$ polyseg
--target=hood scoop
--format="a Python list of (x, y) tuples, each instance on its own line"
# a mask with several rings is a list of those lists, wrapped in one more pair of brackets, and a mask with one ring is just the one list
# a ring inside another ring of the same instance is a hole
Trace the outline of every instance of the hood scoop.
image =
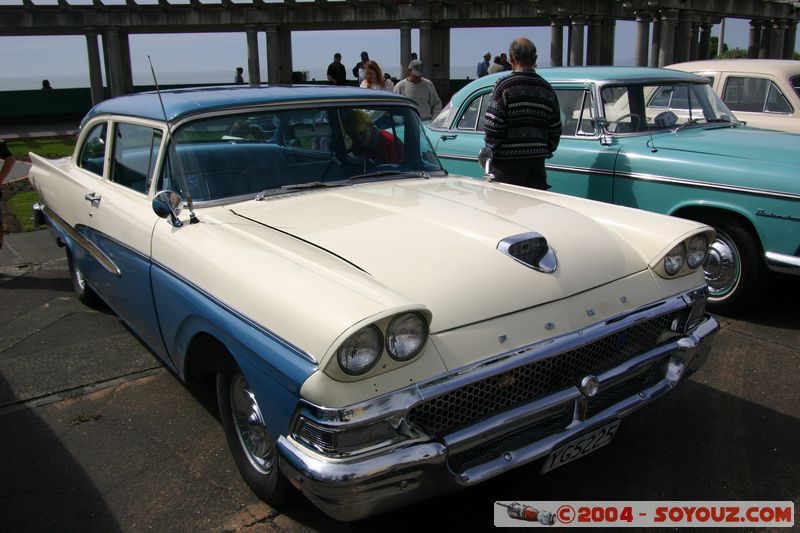
[(552, 273), (556, 271), (557, 267), (557, 258), (554, 250), (549, 246), (545, 237), (536, 232), (528, 232), (507, 237), (500, 241), (497, 246), (498, 250), (528, 267), (543, 273)]

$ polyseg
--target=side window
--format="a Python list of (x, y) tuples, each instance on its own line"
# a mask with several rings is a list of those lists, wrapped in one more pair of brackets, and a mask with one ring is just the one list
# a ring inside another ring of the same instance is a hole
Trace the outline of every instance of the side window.
[(790, 104), (784, 95), (782, 94), (780, 90), (774, 83), (770, 82), (769, 90), (766, 104), (765, 111), (773, 113), (791, 113), (793, 110)]
[(462, 130), (469, 130), (474, 131), (477, 125), (477, 122), (481, 107), (482, 101), (484, 99), (488, 100), (488, 98), (484, 98), (480, 96), (470, 102), (466, 110), (458, 122), (457, 129)]
[(477, 131), (484, 131), (484, 127), (486, 111), (488, 107), (490, 100), (490, 95), (485, 95), (482, 99), (481, 108), (480, 106), (479, 114), (478, 118)]
[(107, 123), (104, 123), (94, 126), (86, 137), (80, 152), (79, 157), (78, 165), (83, 168), (100, 176), (103, 175), (106, 150), (106, 139)]
[(583, 89), (557, 89), (556, 92), (560, 107), (562, 126), (562, 136), (593, 136), (595, 133), (595, 126), (593, 121), (594, 115), (592, 109), (592, 101), (590, 92)]
[(110, 177), (111, 181), (146, 194), (151, 182), (161, 142), (162, 132), (147, 126), (123, 123), (117, 123), (114, 129), (114, 135), (113, 156)]
[(800, 76), (794, 76), (789, 80), (790, 84), (798, 95), (799, 97), (800, 95)]
[(763, 112), (770, 82), (767, 79), (739, 77), (729, 77), (726, 83), (723, 93), (723, 100), (732, 111), (753, 112)]
[(333, 144), (331, 138), (332, 130), (328, 117), (328, 113), (324, 111), (319, 111), (315, 112), (305, 112), (292, 115), (291, 119), (284, 129), (284, 141), (286, 146), (305, 149), (314, 151), (323, 152), (327, 154), (331, 153)]

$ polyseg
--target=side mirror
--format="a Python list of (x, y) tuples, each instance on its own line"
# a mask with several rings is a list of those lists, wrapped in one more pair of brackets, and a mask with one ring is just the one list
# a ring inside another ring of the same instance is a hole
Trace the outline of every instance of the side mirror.
[(493, 156), (493, 152), (488, 146), (484, 146), (480, 151), (478, 155), (478, 159), (479, 165), (483, 168), (484, 172), (482, 177), (487, 181), (491, 182), (494, 178), (494, 176), (491, 172), (491, 164)]
[(183, 198), (176, 192), (167, 190), (157, 193), (152, 202), (152, 207), (155, 213), (161, 218), (170, 218), (171, 225), (175, 227), (180, 227), (184, 224), (178, 218), (183, 206)]

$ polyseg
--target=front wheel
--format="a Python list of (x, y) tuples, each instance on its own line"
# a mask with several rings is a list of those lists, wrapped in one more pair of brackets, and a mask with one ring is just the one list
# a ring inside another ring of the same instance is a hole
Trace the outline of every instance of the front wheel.
[(704, 263), (703, 267), (709, 290), (708, 304), (712, 311), (728, 315), (736, 315), (746, 310), (760, 294), (766, 274), (758, 239), (751, 231), (736, 221), (717, 216), (710, 215), (699, 219), (702, 222), (714, 227), (717, 232), (717, 239), (709, 246), (709, 253)]
[(281, 506), (288, 501), (290, 487), (288, 481), (279, 469), (277, 452), (274, 441), (267, 428), (253, 392), (241, 370), (233, 362), (226, 364), (217, 377), (217, 397), (221, 420), (229, 447), (242, 477), (254, 493), (264, 501), (273, 506)]

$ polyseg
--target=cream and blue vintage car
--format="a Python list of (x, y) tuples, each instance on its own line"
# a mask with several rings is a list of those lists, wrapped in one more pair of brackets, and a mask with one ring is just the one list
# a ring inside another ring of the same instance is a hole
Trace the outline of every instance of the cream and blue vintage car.
[(244, 479), (259, 497), (278, 506), (296, 487), (328, 515), (352, 521), (442, 492), (470, 486), (534, 461), (545, 473), (609, 443), (625, 416), (673, 389), (706, 362), (718, 322), (705, 312), (707, 290), (701, 266), (715, 237), (713, 228), (690, 221), (582, 199), (448, 175), (441, 167), (411, 100), (389, 93), (351, 88), (264, 87), (208, 88), (132, 95), (100, 103), (83, 121), (73, 158), (53, 161), (34, 156), (30, 179), (42, 197), (37, 209), (65, 248), (74, 286), (84, 302), (103, 299), (162, 361), (184, 381), (215, 375), (220, 416), (232, 453)]
[[(551, 83), (558, 96), (561, 109), (563, 132), (557, 151), (546, 163), (551, 191), (697, 220), (716, 228), (717, 235), (704, 266), (710, 292), (710, 309), (731, 315), (748, 309), (764, 295), (769, 269), (800, 276), (800, 135), (759, 130), (742, 125), (714, 92), (707, 79), (674, 70), (617, 67), (542, 68), (537, 72)], [(476, 79), (454, 95), (449, 105), (429, 124), (429, 136), (446, 170), (480, 178), (484, 170), (477, 164), (479, 152), (484, 145), (483, 118), (494, 83), (503, 73)]]

